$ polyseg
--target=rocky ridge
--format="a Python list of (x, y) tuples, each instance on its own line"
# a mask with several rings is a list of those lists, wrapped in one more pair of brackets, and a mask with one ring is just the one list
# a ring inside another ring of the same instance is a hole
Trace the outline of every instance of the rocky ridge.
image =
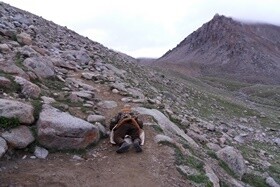
[(275, 25), (246, 23), (234, 20), (234, 19), (216, 14), (213, 19), (203, 25), (198, 29), (192, 33), (181, 42), (173, 49), (169, 51), (154, 63), (159, 65), (163, 63), (180, 72), (198, 76), (211, 76), (228, 78), (252, 83), (279, 84), (280, 78), (278, 73), (280, 68), (279, 60), (280, 40), (280, 27)]
[[(34, 152), (35, 158), (46, 158), (47, 149), (80, 149), (87, 148), (102, 141), (101, 137), (106, 137), (106, 121), (121, 107), (126, 103), (130, 103), (145, 119), (147, 131), (156, 131), (159, 135), (154, 136), (154, 141), (160, 144), (166, 144), (174, 148), (176, 160), (175, 165), (177, 169), (185, 178), (183, 182), (178, 177), (166, 185), (181, 186), (190, 182), (192, 186), (221, 186), (225, 185), (234, 186), (250, 186), (248, 180), (254, 177), (265, 179), (267, 185), (276, 186), (279, 182), (279, 138), (280, 134), (279, 129), (265, 127), (261, 125), (261, 115), (245, 114), (239, 117), (212, 116), (212, 119), (206, 119), (199, 116), (198, 106), (189, 107), (187, 103), (195, 102), (199, 99), (203, 108), (203, 99), (211, 96), (191, 85), (183, 79), (167, 75), (159, 71), (138, 65), (134, 59), (126, 55), (114, 52), (99, 44), (81, 36), (65, 28), (26, 12), (12, 7), (4, 3), (0, 3), (1, 22), (0, 26), (1, 56), (0, 64), (1, 68), (0, 77), (1, 92), (0, 107), (1, 124), (0, 149), (1, 160), (11, 160), (19, 149), (33, 150), (32, 146), (36, 145)], [(216, 101), (212, 100), (211, 105), (222, 113), (227, 110)], [(255, 149), (255, 144), (261, 145), (268, 144), (270, 148)], [(5, 176), (5, 168), (1, 168), (0, 172)], [(84, 160), (80, 157), (75, 157), (76, 160)], [(248, 153), (244, 148), (254, 152)]]

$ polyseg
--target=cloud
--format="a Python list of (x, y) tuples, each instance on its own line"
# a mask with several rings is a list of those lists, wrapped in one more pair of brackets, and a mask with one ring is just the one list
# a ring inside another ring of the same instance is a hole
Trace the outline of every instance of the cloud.
[(66, 26), (85, 36), (87, 36), (93, 40), (101, 43), (110, 48), (126, 53), (135, 57), (159, 57), (167, 51), (175, 46), (191, 33), (208, 21), (217, 13), (232, 17), (241, 20), (265, 22), (280, 25), (280, 13), (279, 9), (280, 5), (280, 0), (236, 0), (232, 1), (228, 0), (174, 0), (170, 1), (154, 0), (143, 0), (139, 1), (123, 0), (114, 1), (108, 0), (81, 0), (77, 1), (61, 0), (3, 0), (12, 5), (36, 14), (61, 25)]

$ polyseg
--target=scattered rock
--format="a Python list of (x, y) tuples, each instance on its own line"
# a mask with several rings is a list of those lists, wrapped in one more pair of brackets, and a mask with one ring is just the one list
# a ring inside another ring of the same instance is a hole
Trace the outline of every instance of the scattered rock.
[(6, 44), (0, 44), (0, 51), (3, 53), (7, 53), (11, 51), (10, 47)]
[(2, 99), (0, 99), (0, 116), (6, 117), (9, 118), (15, 118), (19, 119), (19, 122), (23, 124), (31, 124), (34, 122), (33, 111), (34, 111), (33, 106), (20, 102), (12, 100)]
[(199, 147), (197, 143), (191, 138), (187, 135), (186, 136), (185, 132), (172, 122), (162, 113), (159, 111), (155, 109), (149, 109), (141, 107), (136, 107), (138, 108), (134, 108), (134, 110), (141, 114), (145, 114), (148, 115), (153, 116), (163, 131), (168, 135), (172, 137), (173, 136), (177, 134), (178, 135), (179, 135), (187, 141), (190, 145), (191, 146), (197, 148)]
[(10, 146), (14, 148), (18, 148), (21, 149), (26, 147), (35, 140), (35, 139), (30, 129), (26, 126), (19, 126), (19, 127), (12, 129), (3, 133), (2, 132), (2, 137), (7, 141)]
[(34, 155), (38, 158), (40, 158), (45, 159), (48, 155), (49, 154), (48, 150), (47, 150), (44, 148), (37, 146), (35, 148)]
[(213, 187), (220, 187), (220, 181), (216, 174), (214, 172), (212, 168), (207, 164), (205, 164), (204, 167), (204, 169), (206, 173), (206, 175), (213, 184)]
[(114, 108), (118, 106), (116, 102), (114, 101), (102, 101), (97, 104), (97, 105), (105, 109), (110, 109)]
[(54, 70), (54, 66), (51, 60), (46, 57), (41, 56), (39, 57), (32, 57), (28, 58), (23, 61), (23, 65), (29, 69), (30, 70), (34, 72), (38, 77), (43, 78), (47, 78), (55, 76)]
[(42, 99), (44, 104), (50, 104), (56, 102), (55, 99), (49, 97), (43, 96), (40, 98)]
[(0, 76), (0, 87), (9, 88), (11, 85), (11, 81), (8, 79), (4, 77)]
[(207, 147), (212, 150), (216, 152), (220, 150), (222, 148), (220, 146), (214, 143), (209, 142), (209, 143), (206, 144)]
[(276, 181), (271, 177), (267, 177), (266, 180), (266, 184), (270, 185), (268, 186), (271, 187), (280, 187), (280, 185), (276, 183)]
[(62, 150), (63, 149), (81, 149), (85, 148), (89, 145), (98, 141), (99, 139), (99, 132), (98, 128), (94, 125), (81, 119), (75, 117), (67, 113), (58, 110), (48, 105), (43, 105), (43, 109), (40, 114), (39, 119), (37, 123), (38, 135), (38, 139), (40, 143), (44, 146), (48, 148), (53, 148)]
[(21, 33), (16, 35), (17, 40), (20, 44), (27, 45), (31, 45), (32, 44), (32, 40), (29, 34), (28, 34), (24, 32)]
[(20, 86), (21, 84), (22, 89), (21, 91), (23, 95), (24, 95), (28, 98), (38, 98), (41, 92), (41, 89), (35, 84), (34, 84), (27, 80), (21, 77), (17, 76), (15, 78), (15, 82), (19, 84)]
[(4, 140), (1, 136), (0, 139), (0, 158), (4, 155), (8, 148), (7, 143), (5, 140), (5, 138)]
[(103, 123), (104, 125), (105, 121), (105, 118), (106, 120), (105, 116), (99, 115), (90, 115), (87, 117), (87, 121), (92, 123), (97, 122)]
[(174, 140), (168, 136), (160, 134), (159, 134), (155, 136), (154, 141), (157, 143), (168, 142), (172, 144), (176, 143), (175, 142), (175, 140)]
[(241, 178), (246, 171), (246, 167), (244, 159), (240, 152), (236, 149), (232, 147), (228, 146), (226, 146), (226, 147), (216, 152), (218, 158), (224, 161), (237, 176)]

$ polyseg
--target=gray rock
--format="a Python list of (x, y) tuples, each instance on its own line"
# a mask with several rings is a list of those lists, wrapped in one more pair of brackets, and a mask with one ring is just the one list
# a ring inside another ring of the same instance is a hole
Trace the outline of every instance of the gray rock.
[(81, 91), (77, 92), (73, 92), (71, 93), (70, 97), (74, 97), (72, 96), (71, 95), (75, 95), (81, 98), (90, 100), (91, 99), (93, 98), (94, 93), (84, 91)]
[(93, 123), (95, 122), (99, 122), (104, 124), (105, 122), (105, 118), (106, 120), (105, 116), (99, 115), (90, 115), (87, 117), (87, 121), (89, 122), (93, 122)]
[(119, 69), (114, 66), (115, 65), (109, 64), (104, 64), (108, 69), (112, 70), (115, 74), (120, 76), (123, 77), (126, 72), (127, 71), (121, 70)]
[(26, 147), (35, 140), (35, 139), (30, 129), (26, 126), (19, 126), (19, 127), (12, 129), (3, 133), (2, 132), (2, 137), (7, 141), (10, 146), (14, 148), (18, 148), (21, 149)]
[(48, 148), (53, 148), (62, 150), (65, 149), (82, 149), (93, 143), (96, 143), (99, 139), (99, 132), (98, 128), (94, 125), (81, 119), (75, 117), (67, 113), (58, 110), (48, 105), (43, 105), (43, 109), (39, 116), (39, 120), (37, 121), (38, 137), (39, 142), (44, 146)]
[(100, 136), (103, 138), (107, 138), (109, 136), (109, 132), (107, 132), (105, 127), (99, 122), (97, 122), (94, 124), (98, 127), (100, 134)]
[(11, 51), (10, 47), (6, 44), (0, 44), (0, 51), (3, 53), (7, 53)]
[(3, 87), (7, 88), (11, 85), (11, 81), (8, 79), (4, 77), (0, 76), (0, 87)]
[(216, 152), (220, 150), (222, 148), (220, 146), (214, 143), (209, 142), (209, 143), (206, 144), (207, 147), (212, 150)]
[(126, 85), (124, 83), (118, 82), (113, 83), (111, 85), (111, 89), (117, 89), (118, 91), (127, 92)]
[(173, 137), (176, 135), (178, 135), (185, 139), (190, 145), (191, 147), (198, 148), (199, 146), (192, 138), (185, 134), (185, 132), (172, 122), (162, 113), (159, 111), (155, 109), (149, 109), (141, 107), (138, 107), (134, 108), (134, 110), (141, 114), (153, 116), (161, 128), (168, 136)]
[(172, 144), (176, 143), (175, 142), (175, 140), (168, 136), (160, 134), (159, 134), (155, 136), (154, 141), (157, 143), (168, 142)]
[(49, 154), (48, 150), (47, 150), (44, 148), (37, 146), (35, 148), (34, 155), (38, 158), (40, 158), (45, 159), (48, 155)]
[(100, 78), (100, 74), (98, 73), (93, 73), (85, 72), (83, 73), (82, 74), (82, 78), (89, 80), (93, 79), (93, 78), (97, 80), (98, 78), (99, 76)]
[(145, 99), (145, 96), (142, 92), (142, 91), (136, 88), (128, 88), (127, 90), (130, 95), (134, 98), (143, 99)]
[(220, 187), (220, 183), (219, 179), (215, 173), (214, 172), (212, 168), (207, 164), (205, 164), (204, 167), (204, 169), (206, 173), (206, 175), (213, 184), (213, 187)]
[(226, 147), (216, 152), (218, 158), (224, 161), (231, 169), (237, 176), (241, 178), (246, 171), (246, 167), (244, 159), (240, 152), (236, 149), (232, 147), (228, 146), (226, 146)]
[(8, 148), (7, 143), (5, 140), (5, 138), (4, 140), (1, 136), (0, 139), (0, 158), (4, 155)]
[(280, 147), (280, 138), (276, 138), (272, 140), (274, 141), (273, 142)]
[(34, 121), (33, 113), (34, 109), (31, 105), (16, 101), (12, 100), (2, 99), (0, 99), (0, 116), (6, 117), (9, 118), (15, 118), (19, 119), (19, 122), (25, 124), (32, 124)]
[(44, 104), (50, 104), (56, 102), (55, 99), (49, 97), (43, 96), (40, 98), (42, 99)]
[(279, 183), (278, 185), (277, 182), (271, 177), (267, 177), (266, 180), (266, 184), (270, 185), (268, 186), (271, 187), (280, 187)]
[(28, 46), (25, 46), (21, 48), (19, 52), (22, 54), (20, 55), (23, 55), (27, 57), (34, 57), (39, 55), (40, 54), (36, 52), (32, 47)]
[(32, 44), (32, 40), (29, 34), (28, 34), (24, 32), (21, 33), (16, 35), (17, 40), (20, 44), (27, 45), (31, 45)]
[(38, 98), (41, 92), (41, 89), (35, 84), (34, 84), (27, 80), (21, 77), (17, 76), (15, 78), (15, 82), (19, 84), (21, 86), (22, 90), (21, 89), (22, 94), (26, 96), (28, 98)]
[(199, 173), (200, 172), (195, 169), (186, 165), (180, 165), (175, 167), (179, 168), (178, 169), (186, 175), (198, 175)]
[(98, 103), (98, 107), (99, 106), (105, 109), (110, 109), (114, 108), (118, 106), (116, 102), (114, 101), (102, 101)]
[(30, 57), (32, 58), (28, 58), (23, 61), (23, 65), (26, 67), (30, 70), (34, 72), (37, 76), (43, 78), (47, 78), (51, 77), (55, 75), (54, 70), (54, 66), (52, 62), (49, 58), (45, 57)]

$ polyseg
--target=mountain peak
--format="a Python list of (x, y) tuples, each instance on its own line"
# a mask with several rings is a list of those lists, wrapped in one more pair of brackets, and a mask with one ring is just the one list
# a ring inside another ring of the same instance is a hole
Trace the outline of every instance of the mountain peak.
[(201, 74), (208, 75), (213, 75), (239, 77), (242, 79), (257, 82), (275, 83), (279, 84), (280, 78), (279, 74), (280, 68), (280, 59), (279, 55), (280, 49), (280, 27), (268, 25), (269, 24), (250, 24), (242, 23), (231, 18), (222, 15), (216, 14), (210, 21), (204, 24), (198, 29), (192, 33), (187, 37), (173, 49), (164, 54), (157, 62), (178, 64), (182, 65), (183, 63), (189, 70), (190, 66), (195, 67)]

